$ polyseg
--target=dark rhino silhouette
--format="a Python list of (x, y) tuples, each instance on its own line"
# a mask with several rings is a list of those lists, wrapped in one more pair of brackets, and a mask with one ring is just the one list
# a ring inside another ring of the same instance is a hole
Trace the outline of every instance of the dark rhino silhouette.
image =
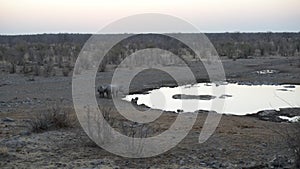
[(100, 85), (97, 90), (99, 94), (99, 97), (102, 98), (108, 98), (117, 97), (119, 93), (119, 88), (118, 86), (109, 84), (110, 85)]

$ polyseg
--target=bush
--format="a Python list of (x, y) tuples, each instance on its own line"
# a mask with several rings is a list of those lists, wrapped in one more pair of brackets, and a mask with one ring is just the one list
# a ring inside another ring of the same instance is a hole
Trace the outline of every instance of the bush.
[[(133, 122), (127, 120), (122, 118), (123, 117), (118, 117), (118, 112), (112, 108), (103, 106), (100, 108), (101, 112), (104, 119), (111, 127), (125, 135), (129, 137), (136, 138), (145, 138), (149, 136), (153, 136), (154, 134), (154, 125), (152, 126), (148, 124)], [(106, 136), (110, 134), (111, 134), (111, 128), (109, 128), (105, 127), (103, 122), (99, 115), (94, 116), (94, 112), (93, 114), (88, 108), (86, 114), (86, 119), (88, 126), (88, 131), (89, 135), (95, 138), (97, 138), (104, 142), (109, 141)]]
[(286, 144), (290, 150), (294, 153), (294, 160), (295, 158), (294, 164), (293, 164), (295, 168), (300, 168), (300, 129), (300, 121), (293, 123), (287, 125), (290, 125), (283, 128), (282, 127), (282, 131), (275, 130), (274, 128), (267, 128), (278, 134), (279, 137), (280, 135), (280, 139), (277, 140), (281, 143), (282, 143)]
[(40, 69), (38, 65), (34, 65), (33, 68), (33, 75), (35, 76), (39, 76), (40, 74), (40, 70), (38, 69)]
[(1, 147), (0, 148), (0, 156), (4, 156), (8, 155), (8, 148), (5, 146)]
[(9, 73), (14, 74), (12, 73), (16, 73), (16, 65), (14, 63), (11, 63), (10, 67), (9, 65)]
[[(296, 160), (295, 158), (296, 162), (296, 168), (300, 168), (300, 136), (299, 132), (296, 134), (296, 136), (294, 140), (293, 140), (295, 145), (294, 149), (296, 157)], [(300, 131), (300, 122), (297, 122), (296, 126), (298, 131), (299, 131)]]
[(49, 77), (51, 74), (53, 70), (53, 65), (49, 63), (45, 65), (44, 66), (44, 72), (43, 73), (44, 77)]
[(295, 125), (295, 132), (291, 132), (287, 131), (286, 133), (287, 137), (287, 143), (289, 146), (291, 150), (293, 150), (295, 157), (295, 168), (300, 168), (300, 132), (299, 134), (300, 128), (300, 122), (297, 122), (294, 124), (291, 125)]
[(54, 107), (49, 109), (45, 112), (42, 112), (35, 114), (35, 117), (29, 123), (32, 132), (40, 132), (49, 130), (54, 129), (67, 128), (71, 128), (75, 126), (76, 120), (75, 114), (70, 111), (71, 110), (64, 109), (60, 107)]
[(62, 68), (62, 72), (63, 76), (67, 76), (65, 77), (69, 76), (70, 71), (70, 67), (66, 66)]

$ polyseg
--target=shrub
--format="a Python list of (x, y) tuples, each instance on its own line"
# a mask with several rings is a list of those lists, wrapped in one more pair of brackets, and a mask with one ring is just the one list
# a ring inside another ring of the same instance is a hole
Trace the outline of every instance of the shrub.
[(14, 74), (12, 73), (16, 73), (16, 65), (14, 63), (11, 63), (10, 67), (9, 65), (9, 73)]
[(33, 75), (35, 76), (39, 76), (40, 74), (39, 66), (38, 65), (34, 65), (33, 68)]
[[(294, 148), (295, 153), (296, 157), (296, 165), (295, 163), (296, 167), (296, 168), (300, 168), (300, 136), (299, 132), (296, 134), (295, 140), (294, 138), (293, 140), (295, 145)], [(300, 132), (300, 121), (298, 121), (296, 125), (298, 132), (299, 130)]]
[(295, 168), (300, 168), (300, 132), (299, 134), (300, 126), (300, 122), (297, 122), (294, 124), (291, 125), (295, 125), (295, 132), (292, 132), (286, 131), (287, 144), (288, 144), (290, 149), (293, 150), (295, 157)]
[(30, 127), (33, 132), (40, 132), (49, 130), (53, 129), (68, 128), (74, 127), (76, 122), (76, 118), (74, 113), (71, 113), (71, 111), (60, 107), (54, 107), (49, 109), (45, 112), (41, 112), (34, 115), (36, 116), (29, 122)]
[[(126, 135), (133, 138), (145, 138), (149, 136), (155, 135), (154, 134), (153, 126), (146, 124), (129, 121), (127, 121), (127, 120), (117, 116), (118, 112), (112, 108), (103, 106), (100, 108), (101, 112), (104, 119), (111, 127), (125, 135)], [(88, 131), (89, 135), (93, 137), (98, 138), (103, 142), (108, 141), (106, 136), (110, 134), (111, 134), (111, 128), (108, 128), (104, 126), (103, 119), (97, 114), (95, 117), (93, 112), (88, 109), (87, 110), (86, 115), (86, 119), (88, 126)]]
[(1, 148), (0, 146), (0, 156), (4, 156), (8, 155), (8, 148), (6, 146), (2, 146)]
[(53, 68), (52, 64), (48, 63), (49, 64), (44, 65), (44, 72), (43, 73), (44, 77), (49, 77), (51, 74), (53, 70)]
[(67, 76), (65, 77), (69, 76), (70, 71), (70, 67), (66, 66), (62, 68), (62, 72), (63, 76)]

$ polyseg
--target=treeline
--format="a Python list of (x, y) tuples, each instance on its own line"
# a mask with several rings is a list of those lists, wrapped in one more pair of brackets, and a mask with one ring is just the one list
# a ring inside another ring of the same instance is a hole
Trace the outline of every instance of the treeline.
[(226, 56), (230, 58), (247, 58), (253, 56), (300, 56), (300, 33), (273, 33), (225, 33), (207, 34), (208, 37), (214, 45), (218, 52), (220, 56)]
[(40, 35), (32, 35), (0, 36), (0, 69), (3, 71), (7, 71), (11, 73), (23, 73), (28, 74), (49, 76), (53, 76), (57, 74), (63, 74), (67, 76), (71, 70), (82, 47), (85, 42), (91, 35), (85, 34), (42, 34)]
[[(91, 34), (41, 34), (39, 35), (24, 35), (8, 36), (4, 35), (0, 36), (0, 65), (2, 71), (8, 71), (12, 73), (32, 73), (36, 75), (45, 74), (50, 76), (54, 72), (63, 72), (64, 75), (69, 75), (69, 71), (71, 71), (78, 55), (86, 41), (90, 38)], [(207, 35), (221, 57), (226, 57), (234, 59), (254, 57), (277, 56), (285, 57), (290, 56), (300, 57), (300, 33), (211, 33)], [(117, 45), (108, 53), (106, 62), (110, 64), (118, 64), (122, 58), (131, 54), (140, 49), (159, 47), (171, 51), (175, 54), (180, 55), (194, 55), (185, 45), (164, 36), (145, 35), (143, 36), (135, 36), (127, 41)]]

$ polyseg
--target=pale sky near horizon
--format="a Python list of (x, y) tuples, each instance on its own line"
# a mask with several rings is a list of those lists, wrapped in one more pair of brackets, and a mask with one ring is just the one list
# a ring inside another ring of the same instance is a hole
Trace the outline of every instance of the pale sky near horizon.
[(47, 33), (95, 33), (106, 25), (118, 19), (135, 14), (146, 13), (159, 13), (171, 15), (181, 18), (193, 24), (202, 32), (264, 32), (268, 31), (277, 32), (300, 32), (300, 24), (299, 20), (300, 16), (300, 0), (150, 0), (69, 0), (0, 0), (0, 34), (24, 34)]

